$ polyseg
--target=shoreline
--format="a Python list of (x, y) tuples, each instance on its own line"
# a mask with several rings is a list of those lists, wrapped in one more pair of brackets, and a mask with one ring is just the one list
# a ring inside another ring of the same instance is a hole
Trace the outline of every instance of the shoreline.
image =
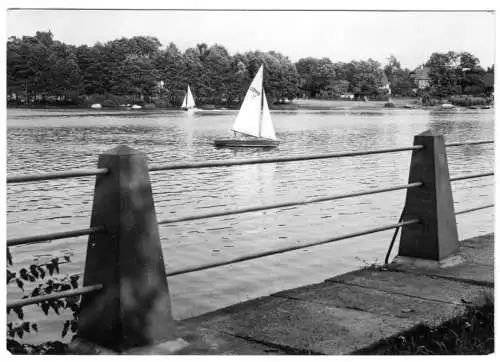
[[(274, 104), (269, 107), (271, 110), (278, 111), (314, 110), (320, 111), (337, 110), (382, 110), (400, 109), (417, 110), (450, 110), (439, 105), (431, 106), (426, 106), (419, 104), (416, 98), (396, 98), (391, 101), (394, 107), (385, 107), (386, 101), (366, 101), (344, 100), (301, 99), (297, 99), (284, 104)], [(166, 107), (157, 107), (138, 109), (134, 109), (119, 107), (105, 107), (97, 109), (93, 109), (89, 107), (77, 106), (63, 106), (41, 105), (28, 106), (26, 105), (7, 105), (7, 109), (40, 110), (67, 111), (82, 111), (87, 110), (90, 112), (140, 112), (169, 111), (182, 111), (178, 108)], [(239, 107), (223, 107), (209, 105), (205, 106), (201, 106), (197, 109), (202, 112), (219, 111), (238, 111)], [(494, 108), (494, 103), (489, 105), (468, 107), (464, 106), (454, 106), (451, 110), (484, 109)]]

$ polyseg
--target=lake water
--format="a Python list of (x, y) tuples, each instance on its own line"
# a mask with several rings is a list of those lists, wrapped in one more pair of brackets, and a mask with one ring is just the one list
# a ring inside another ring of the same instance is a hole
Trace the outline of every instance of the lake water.
[[(121, 144), (144, 151), (148, 155), (149, 165), (165, 165), (173, 162), (257, 158), (404, 147), (412, 145), (414, 135), (430, 129), (445, 135), (446, 142), (494, 139), (494, 110), (461, 110), (443, 111), (382, 109), (370, 111), (339, 110), (327, 111), (273, 111), (272, 116), (278, 136), (282, 141), (279, 147), (270, 151), (217, 149), (210, 144), (214, 138), (228, 135), (236, 111), (209, 111), (192, 115), (175, 111), (138, 112), (11, 110), (7, 111), (7, 174), (12, 175), (96, 167), (99, 153)], [(325, 160), (158, 172), (150, 173), (158, 220), (204, 212), (233, 209), (403, 184), (407, 182), (411, 151), (397, 153)], [(296, 207), (159, 226), (164, 256), (169, 271), (266, 250), (318, 240), (397, 222), (404, 202), (405, 190)], [(282, 290), (317, 282), (376, 261), (383, 261), (393, 230), (176, 277), (169, 278), (174, 318), (181, 319)], [(13, 237), (89, 227), (95, 178), (79, 178), (7, 185), (7, 235)], [(63, 273), (82, 274), (87, 238), (82, 237), (12, 248), (15, 270), (30, 262), (60, 255), (71, 255), (72, 263), (62, 265)], [(451, 176), (492, 171), (494, 166), (494, 145), (480, 145), (447, 148)], [(494, 194), (494, 177), (486, 177), (452, 183), (456, 211), (492, 203)], [(490, 208), (457, 216), (460, 239), (491, 232), (494, 228), (494, 210)], [(26, 307), (27, 318), (39, 319), (39, 333), (28, 337), (24, 341), (39, 341), (57, 338), (65, 316), (44, 315), (35, 307)], [(8, 299), (20, 297), (16, 288), (8, 288)]]

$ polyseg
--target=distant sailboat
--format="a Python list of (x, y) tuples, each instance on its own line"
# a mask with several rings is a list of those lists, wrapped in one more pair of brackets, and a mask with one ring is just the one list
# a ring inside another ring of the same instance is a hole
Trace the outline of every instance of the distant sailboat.
[(186, 96), (185, 95), (184, 99), (180, 109), (188, 111), (190, 110), (194, 110), (196, 105), (195, 106), (194, 98), (191, 92), (189, 85), (188, 86)]
[(279, 141), (276, 137), (265, 93), (263, 87), (263, 67), (261, 65), (247, 92), (242, 105), (232, 127), (235, 136), (234, 138), (216, 139), (214, 145), (220, 147), (275, 147), (279, 145)]

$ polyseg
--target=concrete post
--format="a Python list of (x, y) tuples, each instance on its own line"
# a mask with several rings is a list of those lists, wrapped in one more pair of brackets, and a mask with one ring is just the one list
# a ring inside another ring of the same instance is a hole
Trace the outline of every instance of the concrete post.
[(414, 145), (424, 145), (423, 149), (413, 151), (410, 168), (409, 183), (418, 182), (423, 182), (423, 186), (407, 190), (405, 208), (403, 220), (418, 218), (422, 222), (403, 227), (401, 236), (398, 256), (435, 260), (439, 261), (453, 254), (459, 250), (458, 235), (447, 159), (443, 136), (427, 131), (414, 137)]
[(162, 253), (155, 210), (145, 154), (125, 146), (119, 146), (99, 155), (98, 168), (109, 168), (110, 174), (97, 176), (95, 187), (91, 221), (91, 226), (105, 225), (107, 232), (89, 236), (83, 285), (102, 284), (105, 288), (97, 293), (83, 296), (78, 324), (79, 330), (79, 338), (119, 352), (135, 347), (149, 346), (176, 339), (172, 315), (169, 292)]

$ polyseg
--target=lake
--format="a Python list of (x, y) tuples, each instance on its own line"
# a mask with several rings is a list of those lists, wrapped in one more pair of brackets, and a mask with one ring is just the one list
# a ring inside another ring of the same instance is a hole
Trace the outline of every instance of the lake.
[[(266, 151), (255, 149), (242, 150), (216, 149), (210, 143), (215, 138), (229, 135), (236, 111), (207, 111), (190, 115), (179, 111), (124, 112), (75, 110), (71, 111), (9, 109), (7, 113), (7, 171), (8, 175), (50, 172), (81, 168), (96, 168), (99, 153), (121, 144), (146, 152), (150, 166), (181, 162), (258, 158), (405, 147), (413, 145), (413, 136), (428, 129), (444, 134), (447, 143), (477, 140), (492, 140), (494, 133), (494, 110), (410, 110), (381, 108), (373, 110), (271, 111), (278, 138), (282, 141), (278, 148)], [(411, 151), (360, 157), (229, 167), (153, 172), (151, 178), (158, 220), (173, 217), (337, 194), (407, 183)], [(159, 226), (168, 271), (281, 247), (319, 240), (397, 222), (404, 202), (405, 190), (294, 207)], [(174, 318), (182, 319), (239, 302), (306, 284), (321, 282), (325, 279), (384, 259), (393, 230), (213, 269), (169, 278)], [(78, 178), (7, 185), (7, 236), (12, 237), (89, 227), (95, 177)], [(71, 262), (62, 266), (62, 273), (83, 274), (87, 237), (81, 237), (12, 248), (15, 270), (32, 261), (70, 254)], [(447, 148), (451, 176), (492, 171), (494, 167), (494, 145), (484, 145)], [(494, 177), (485, 177), (452, 183), (456, 211), (492, 203), (494, 195)], [(494, 208), (456, 216), (461, 239), (492, 232), (494, 228)], [(65, 316), (43, 315), (37, 307), (26, 307), (27, 317), (39, 320), (39, 333), (23, 339), (28, 342), (58, 338)], [(8, 287), (8, 300), (21, 297), (16, 288)], [(9, 320), (17, 320), (11, 312)]]

